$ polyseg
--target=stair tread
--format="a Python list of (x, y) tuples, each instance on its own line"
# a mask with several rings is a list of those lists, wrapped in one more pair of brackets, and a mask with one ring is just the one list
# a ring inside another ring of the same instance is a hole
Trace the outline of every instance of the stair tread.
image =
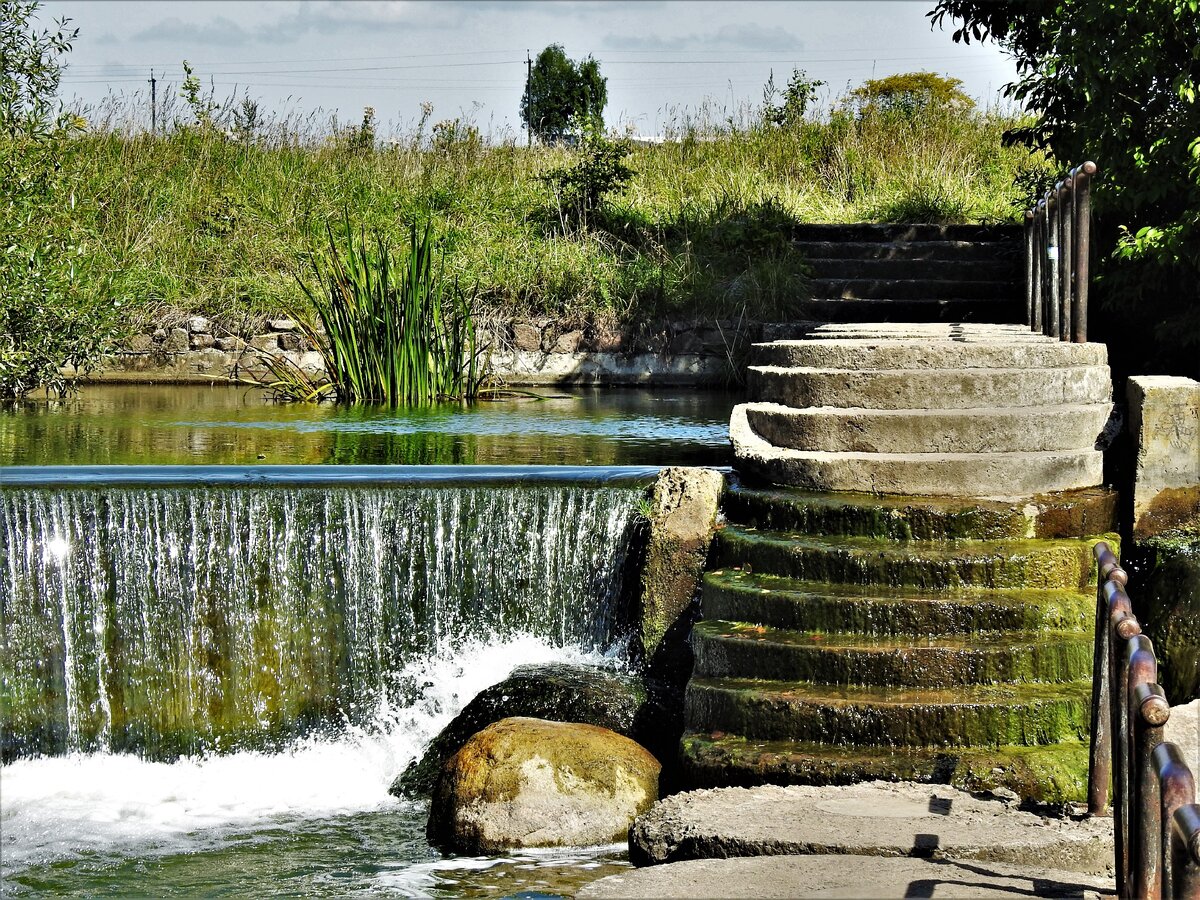
[[(794, 407), (767, 401), (751, 401), (744, 404), (748, 409), (761, 410), (782, 414), (805, 415), (827, 414), (834, 415), (865, 415), (892, 418), (940, 418), (953, 416), (974, 417), (1023, 416), (1033, 418), (1055, 413), (1091, 413), (1103, 408), (1107, 412), (1113, 405), (1107, 401), (1099, 401), (1092, 403), (1073, 402), (1032, 407), (1024, 406), (987, 406), (963, 408), (937, 409), (920, 408), (880, 409), (865, 407), (822, 406)], [(880, 370), (854, 370), (859, 371), (884, 371)], [(926, 369), (919, 371), (937, 371)]]
[(704, 580), (717, 586), (753, 590), (761, 594), (775, 594), (784, 596), (847, 599), (882, 602), (928, 603), (958, 603), (975, 605), (985, 601), (999, 605), (1023, 606), (1033, 602), (1046, 602), (1064, 598), (1084, 598), (1093, 603), (1091, 594), (1062, 588), (993, 588), (965, 585), (937, 591), (923, 591), (917, 587), (811, 581), (764, 573), (749, 573), (734, 569), (719, 569), (705, 574)]
[(963, 539), (945, 540), (912, 540), (901, 543), (885, 541), (869, 536), (829, 536), (760, 528), (731, 524), (724, 527), (719, 533), (726, 538), (784, 542), (802, 549), (833, 552), (865, 553), (881, 557), (898, 555), (906, 559), (921, 557), (952, 560), (971, 558), (1006, 556), (1011, 557), (1024, 553), (1046, 552), (1057, 549), (1067, 549), (1090, 554), (1094, 540), (1090, 538), (1031, 539), (1027, 538), (984, 540)]
[(1091, 644), (1091, 637), (1082, 631), (1051, 630), (1007, 631), (985, 635), (966, 634), (886, 636), (824, 631), (802, 631), (749, 623), (710, 619), (697, 622), (693, 628), (707, 639), (762, 643), (770, 643), (832, 651), (850, 650), (865, 653), (882, 653), (954, 650), (997, 653), (1060, 642)]
[(688, 690), (732, 691), (744, 694), (754, 694), (765, 700), (787, 704), (887, 707), (968, 707), (991, 706), (1017, 707), (1041, 702), (1072, 701), (1090, 698), (1091, 688), (1090, 678), (1058, 683), (1036, 682), (971, 684), (948, 687), (899, 687), (884, 685), (837, 685), (803, 681), (776, 681), (767, 679), (693, 676), (689, 683)]

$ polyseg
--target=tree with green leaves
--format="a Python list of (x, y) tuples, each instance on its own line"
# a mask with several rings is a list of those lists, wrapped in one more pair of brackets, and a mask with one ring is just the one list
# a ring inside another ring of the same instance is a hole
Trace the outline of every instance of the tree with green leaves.
[(19, 397), (40, 386), (63, 392), (71, 383), (60, 371), (69, 365), (77, 371), (89, 369), (109, 346), (116, 329), (116, 306), (108, 298), (80, 296), (75, 268), (85, 262), (83, 245), (72, 215), (77, 199), (63, 175), (63, 160), (72, 148), (71, 134), (84, 126), (57, 98), (62, 68), (60, 58), (69, 52), (77, 31), (67, 29), (67, 20), (58, 20), (51, 29), (38, 29), (35, 20), (39, 4), (33, 0), (0, 0), (0, 227), (0, 398)]
[[(1019, 77), (1003, 91), (1038, 115), (1034, 123), (1009, 133), (1009, 139), (1049, 150), (1062, 168), (1092, 158), (1101, 170), (1093, 194), (1098, 239), (1103, 257), (1095, 294), (1124, 337), (1115, 349), (1123, 353), (1135, 339), (1132, 331), (1149, 324), (1127, 361), (1129, 366), (1200, 376), (1200, 163), (1200, 0), (940, 0), (929, 14), (934, 26), (953, 21), (955, 42), (995, 41), (1013, 57)], [(1106, 316), (1092, 318), (1103, 327)]]
[(962, 80), (925, 71), (899, 74), (865, 81), (862, 85), (850, 92), (850, 98), (863, 111), (874, 109), (911, 116), (931, 107), (940, 107), (968, 111), (975, 106), (971, 97), (961, 90)]
[(772, 71), (764, 92), (764, 120), (780, 127), (793, 127), (803, 121), (810, 106), (817, 98), (817, 89), (826, 83), (821, 80), (811, 79), (803, 69), (794, 68), (787, 86), (782, 92), (782, 103), (776, 107), (774, 98), (776, 93)]
[(521, 103), (521, 119), (542, 142), (557, 143), (569, 137), (579, 137), (587, 127), (603, 128), (603, 111), (607, 101), (607, 80), (600, 73), (599, 63), (591, 55), (577, 63), (568, 58), (561, 44), (553, 44), (541, 51), (534, 62)]

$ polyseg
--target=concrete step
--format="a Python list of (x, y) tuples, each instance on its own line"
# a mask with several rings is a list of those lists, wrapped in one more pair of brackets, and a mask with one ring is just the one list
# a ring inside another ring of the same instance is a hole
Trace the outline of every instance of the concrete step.
[(1027, 325), (1008, 323), (934, 322), (893, 323), (883, 322), (840, 323), (808, 323), (797, 333), (779, 337), (778, 340), (811, 340), (855, 337), (875, 340), (890, 339), (923, 339), (960, 342), (1027, 339), (1042, 342), (1054, 340), (1038, 333), (1032, 332)]
[(933, 241), (995, 242), (1019, 245), (1022, 233), (1021, 225), (980, 225), (911, 223), (889, 224), (822, 224), (800, 224), (792, 229), (794, 239), (805, 241), (844, 242), (896, 242), (907, 243)]
[(750, 622), (706, 619), (694, 625), (695, 677), (766, 678), (840, 685), (872, 685), (902, 687), (942, 687), (1000, 683), (1076, 681), (1091, 675), (1093, 644), (1091, 636), (1080, 632), (1011, 632), (987, 635), (878, 636), (837, 631), (781, 629)]
[(994, 368), (952, 370), (934, 369), (886, 369), (864, 370), (806, 367), (749, 366), (746, 392), (753, 401), (779, 404), (790, 407), (833, 407), (893, 410), (993, 408), (999, 406), (1038, 407), (1107, 403), (1112, 393), (1111, 377), (1107, 366), (1080, 366), (1044, 369)]
[(1011, 502), (972, 500), (955, 497), (895, 497), (867, 494), (814, 492), (785, 488), (758, 488), (736, 483), (728, 488), (723, 501), (724, 514), (732, 523), (760, 528), (816, 534), (859, 536), (895, 540), (931, 540), (1029, 538), (1065, 538), (1116, 531), (1116, 493), (1109, 489), (1093, 488), (1042, 495)]
[(849, 300), (876, 299), (933, 301), (942, 299), (959, 300), (1018, 300), (1017, 290), (1011, 281), (950, 279), (907, 279), (861, 278), (835, 279), (813, 278), (807, 282), (812, 299), (834, 299)]
[(959, 369), (970, 368), (1036, 369), (1107, 365), (1107, 350), (1104, 344), (1063, 342), (1032, 334), (1003, 334), (999, 337), (965, 333), (958, 338), (936, 338), (909, 331), (902, 340), (892, 337), (842, 337), (843, 331), (835, 335), (753, 344), (750, 353), (750, 364), (760, 366), (847, 369)]
[[(770, 855), (801, 856), (859, 853), (882, 857), (929, 856), (943, 858), (954, 855), (979, 861), (1054, 865), (1077, 872), (1105, 873), (1112, 864), (1112, 819), (1103, 817), (1047, 816), (1045, 812), (1023, 810), (1010, 798), (987, 794), (990, 779), (977, 773), (969, 792), (943, 784), (896, 783), (900, 777), (884, 775), (879, 781), (845, 786), (784, 787), (691, 791), (665, 798), (637, 819), (630, 833), (630, 855), (633, 862), (644, 867), (709, 856), (729, 858)], [(941, 892), (911, 890), (906, 896), (944, 896)], [(884, 752), (899, 761), (915, 753)], [(895, 884), (899, 898), (910, 884)], [(835, 896), (860, 897), (873, 895), (849, 892)], [(788, 896), (815, 896), (801, 889)], [(975, 877), (956, 886), (976, 885)], [(1034, 890), (1014, 893), (1034, 897)], [(977, 896), (950, 892), (950, 896)], [(772, 745), (754, 742), (755, 748)], [(694, 896), (711, 896), (699, 890)]]
[(942, 688), (900, 688), (889, 686), (857, 686), (693, 676), (685, 693), (685, 730), (692, 732), (726, 732), (755, 739), (796, 741), (832, 745), (940, 747), (1034, 746), (1086, 739), (1090, 722), (1090, 678), (1063, 684), (1034, 683), (971, 685)]
[(815, 536), (789, 532), (761, 531), (729, 525), (717, 532), (713, 553), (713, 566), (812, 581), (915, 587), (927, 592), (966, 587), (1014, 589), (1030, 588), (1086, 591), (1094, 584), (1092, 540), (1064, 540), (921, 542), (890, 543), (868, 538)]
[(829, 258), (817, 257), (807, 260), (811, 276), (820, 279), (927, 279), (936, 280), (961, 279), (973, 281), (1000, 281), (1015, 287), (1023, 276), (1023, 271), (1014, 259), (910, 259), (897, 257), (860, 259), (836, 257)]
[(1024, 301), (1013, 298), (988, 298), (974, 299), (952, 298), (886, 298), (844, 299), (815, 298), (795, 302), (796, 316), (826, 323), (881, 322), (908, 323), (945, 322), (1002, 323), (1020, 320), (1024, 315)]
[(870, 241), (830, 241), (818, 240), (794, 240), (791, 246), (810, 261), (825, 259), (864, 260), (897, 260), (943, 262), (1005, 262), (1015, 266), (1022, 257), (1020, 244), (1004, 242), (983, 242), (956, 240), (933, 240), (918, 242)]
[(771, 403), (751, 403), (744, 405), (748, 423), (753, 431), (776, 447), (805, 450), (877, 453), (974, 453), (1064, 451), (1095, 448), (1111, 412), (1112, 404), (1104, 403), (1013, 408), (973, 408), (965, 410), (919, 409), (886, 410), (826, 407), (794, 408)]
[(966, 587), (927, 592), (907, 586), (861, 585), (808, 581), (731, 569), (721, 569), (704, 575), (700, 612), (705, 618), (757, 623), (777, 628), (832, 631), (843, 630), (860, 634), (889, 635), (973, 634), (1044, 629), (1089, 634), (1094, 620), (1095, 598), (1092, 593), (1060, 589), (1002, 589)]

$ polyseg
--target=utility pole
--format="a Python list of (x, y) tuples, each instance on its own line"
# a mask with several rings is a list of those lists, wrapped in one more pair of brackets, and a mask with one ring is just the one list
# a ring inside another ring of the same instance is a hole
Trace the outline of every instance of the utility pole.
[(157, 133), (157, 115), (156, 92), (156, 79), (152, 68), (149, 81), (151, 92), (152, 135)]
[(527, 75), (526, 86), (527, 108), (527, 146), (531, 148), (532, 142), (532, 122), (534, 121), (533, 108), (534, 99), (531, 90), (531, 84), (532, 62), (529, 49), (527, 49)]

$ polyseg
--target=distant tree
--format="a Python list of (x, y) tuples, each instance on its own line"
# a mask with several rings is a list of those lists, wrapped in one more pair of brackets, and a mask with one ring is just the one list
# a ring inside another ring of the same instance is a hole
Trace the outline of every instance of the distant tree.
[(521, 101), (521, 119), (541, 141), (558, 142), (569, 136), (578, 136), (588, 127), (601, 128), (603, 111), (607, 101), (606, 79), (600, 73), (599, 62), (590, 56), (578, 63), (569, 59), (561, 45), (553, 44), (541, 51), (534, 62), (527, 87)]
[(922, 71), (894, 75), (879, 79), (870, 79), (849, 93), (850, 97), (862, 112), (872, 108), (914, 115), (929, 107), (953, 108), (967, 111), (975, 107), (972, 98), (961, 90), (962, 80), (929, 72)]

